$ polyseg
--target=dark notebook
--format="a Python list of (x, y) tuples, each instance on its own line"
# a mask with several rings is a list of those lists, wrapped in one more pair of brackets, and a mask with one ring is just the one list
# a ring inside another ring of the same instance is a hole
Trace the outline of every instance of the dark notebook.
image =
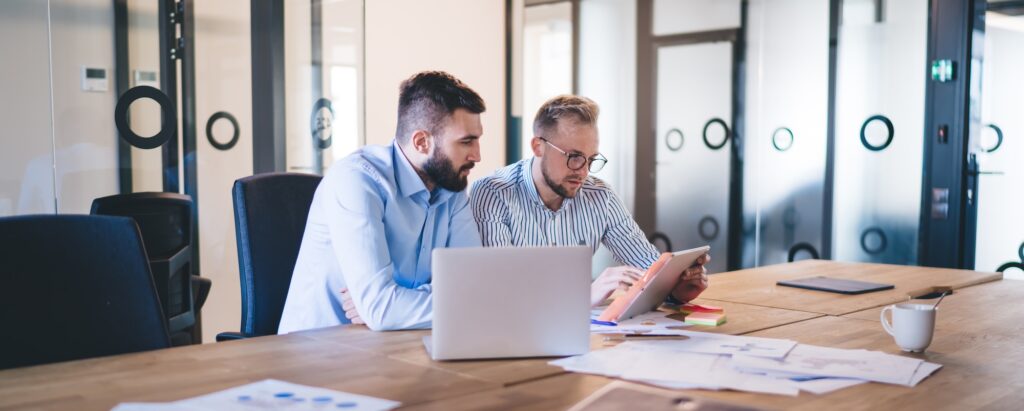
[(832, 292), (844, 294), (859, 294), (890, 289), (894, 289), (894, 285), (826, 277), (822, 276), (812, 277), (792, 280), (778, 281), (778, 285), (814, 290)]

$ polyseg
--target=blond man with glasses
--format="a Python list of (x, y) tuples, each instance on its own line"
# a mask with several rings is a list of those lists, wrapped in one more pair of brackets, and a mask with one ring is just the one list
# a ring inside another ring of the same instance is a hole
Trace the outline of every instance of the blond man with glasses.
[[(542, 104), (534, 119), (531, 145), (534, 156), (500, 169), (493, 175), (477, 181), (472, 187), (470, 199), (472, 209), (484, 246), (590, 246), (595, 253), (600, 244), (604, 244), (622, 266), (606, 268), (591, 285), (591, 303), (598, 306), (617, 289), (625, 289), (632, 285), (659, 256), (657, 249), (649, 242), (615, 193), (603, 181), (589, 174), (601, 170), (608, 161), (598, 150), (599, 144), (597, 125), (599, 107), (591, 100), (581, 96), (561, 95)], [(670, 299), (679, 302), (689, 301), (697, 297), (707, 286), (705, 265), (711, 260), (706, 254), (681, 274)]]

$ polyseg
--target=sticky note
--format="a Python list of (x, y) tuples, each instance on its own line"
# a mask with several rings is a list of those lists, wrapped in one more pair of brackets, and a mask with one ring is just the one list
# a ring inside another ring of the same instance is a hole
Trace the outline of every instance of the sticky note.
[(717, 326), (726, 323), (726, 317), (724, 313), (697, 312), (689, 314), (685, 317), (684, 322), (696, 325)]

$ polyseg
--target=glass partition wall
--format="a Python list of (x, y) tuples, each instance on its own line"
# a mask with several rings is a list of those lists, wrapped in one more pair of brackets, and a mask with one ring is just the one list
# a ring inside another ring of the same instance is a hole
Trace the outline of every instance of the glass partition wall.
[[(192, 273), (212, 279), (213, 286), (202, 312), (202, 341), (211, 342), (216, 332), (238, 330), (240, 297), (231, 189), (234, 180), (253, 174), (252, 115), (252, 58), (250, 2), (245, 0), (198, 1), (138, 0), (21, 0), (0, 3), (0, 50), (7, 56), (19, 56), (16, 64), (3, 64), (2, 89), (13, 91), (0, 100), (5, 125), (0, 183), (0, 216), (46, 213), (88, 214), (95, 198), (128, 193), (167, 192), (187, 194), (194, 200)], [(284, 2), (286, 55), (285, 63), (288, 170), (316, 173), (363, 144), (363, 0), (288, 0)]]
[(929, 2), (925, 0), (883, 1), (748, 0), (744, 1), (641, 0), (638, 13), (638, 116), (635, 197), (637, 218), (656, 246), (678, 250), (711, 243), (716, 260), (713, 272), (813, 258), (917, 265), (924, 146)]
[(928, 0), (879, 1), (869, 0), (843, 0), (840, 20), (835, 105), (835, 161), (833, 227), (834, 258), (841, 260), (910, 264), (917, 264), (917, 240), (921, 203), (921, 177), (924, 141), (926, 63)]

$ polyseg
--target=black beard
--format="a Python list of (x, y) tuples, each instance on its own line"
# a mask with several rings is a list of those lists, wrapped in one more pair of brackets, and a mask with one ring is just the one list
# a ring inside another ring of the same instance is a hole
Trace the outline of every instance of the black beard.
[(542, 175), (547, 185), (551, 189), (562, 198), (574, 198), (579, 191), (577, 189), (576, 193), (570, 194), (565, 188), (560, 185), (556, 183), (551, 179), (545, 169), (542, 165)]
[(454, 167), (450, 159), (438, 147), (434, 155), (428, 158), (423, 167), (425, 173), (430, 180), (434, 182), (437, 186), (452, 192), (461, 192), (468, 186), (468, 178), (460, 176), (461, 171), (472, 169), (475, 164), (471, 162), (457, 170)]

